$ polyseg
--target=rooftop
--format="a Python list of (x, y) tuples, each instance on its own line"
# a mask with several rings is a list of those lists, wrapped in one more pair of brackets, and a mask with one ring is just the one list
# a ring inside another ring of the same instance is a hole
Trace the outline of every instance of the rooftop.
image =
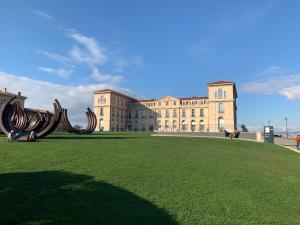
[(217, 84), (215, 85), (220, 84), (235, 84), (235, 82), (226, 80), (220, 80), (218, 81), (213, 82), (207, 84), (209, 85), (212, 85)]
[(12, 93), (7, 91), (7, 88), (3, 88), (1, 89), (0, 90), (0, 95), (4, 95), (8, 96), (15, 97), (15, 96), (21, 98), (26, 99), (27, 97), (21, 95), (21, 92), (19, 92), (16, 94)]

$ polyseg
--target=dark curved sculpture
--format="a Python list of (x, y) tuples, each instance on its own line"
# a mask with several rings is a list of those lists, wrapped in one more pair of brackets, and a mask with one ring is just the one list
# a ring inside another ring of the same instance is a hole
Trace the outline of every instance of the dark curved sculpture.
[(96, 116), (94, 112), (92, 112), (90, 108), (87, 108), (86, 116), (87, 116), (88, 123), (86, 129), (77, 129), (73, 127), (69, 121), (67, 111), (67, 109), (63, 109), (61, 123), (63, 130), (69, 132), (69, 133), (84, 134), (89, 134), (93, 133), (96, 128), (97, 122)]
[(15, 139), (26, 139), (28, 135), (26, 135), (32, 131), (36, 132), (35, 133), (37, 138), (42, 138), (48, 135), (56, 129), (60, 122), (62, 115), (62, 108), (58, 100), (56, 98), (54, 104), (53, 102), (54, 108), (54, 112), (53, 114), (47, 111), (42, 113), (40, 110), (25, 109), (23, 110), (18, 103), (14, 101), (17, 97), (13, 97), (5, 103), (1, 108), (0, 113), (0, 130), (7, 136), (12, 129), (17, 135)]

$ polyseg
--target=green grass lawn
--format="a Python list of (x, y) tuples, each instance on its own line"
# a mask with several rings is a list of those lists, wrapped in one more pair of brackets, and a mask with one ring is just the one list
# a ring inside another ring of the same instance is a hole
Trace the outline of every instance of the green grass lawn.
[(289, 225), (300, 224), (300, 155), (277, 146), (242, 141), (204, 138), (152, 137), (146, 133), (111, 133), (86, 136), (56, 134), (36, 143), (7, 143), (5, 138), (0, 138), (0, 224), (7, 225), (15, 224), (38, 225), (54, 224), (65, 225), (188, 225), (257, 225), (270, 224)]

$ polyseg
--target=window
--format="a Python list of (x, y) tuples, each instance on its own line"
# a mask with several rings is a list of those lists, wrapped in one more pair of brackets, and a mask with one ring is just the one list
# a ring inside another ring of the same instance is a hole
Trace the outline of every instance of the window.
[(194, 117), (195, 117), (195, 113), (196, 115), (195, 110), (196, 109), (192, 109), (192, 111), (191, 116)]
[(175, 107), (177, 103), (176, 102), (175, 100), (173, 104)]
[(158, 120), (158, 130), (161, 130), (161, 120)]
[(131, 111), (129, 111), (128, 117), (131, 118)]
[(218, 112), (220, 113), (224, 113), (224, 104), (222, 103), (218, 103)]
[(169, 120), (166, 120), (165, 123), (165, 128), (168, 129), (169, 129)]
[(205, 129), (204, 121), (202, 120), (200, 120), (200, 131), (204, 131)]
[(135, 118), (138, 118), (138, 110), (136, 110), (135, 113)]
[(204, 117), (204, 109), (200, 109), (200, 117)]
[(103, 116), (104, 115), (103, 111), (103, 107), (101, 107), (100, 110), (100, 116)]
[(218, 99), (222, 99), (223, 97), (223, 91), (220, 87), (220, 89), (218, 89)]
[(168, 100), (165, 104), (167, 107), (169, 104)]
[(182, 120), (182, 130), (185, 131), (186, 129), (186, 121), (184, 120)]
[(102, 131), (103, 131), (104, 127), (104, 123), (102, 117), (99, 122), (99, 130)]
[(173, 129), (176, 130), (177, 128), (177, 121), (175, 120), (173, 120)]
[(166, 114), (165, 117), (168, 118), (169, 116), (169, 110), (166, 110)]
[(161, 116), (161, 110), (158, 110), (157, 115), (158, 118), (162, 117)]
[(144, 109), (142, 112), (142, 118), (145, 118), (146, 116), (146, 111)]
[(226, 91), (224, 91), (224, 96), (223, 94), (224, 100), (227, 96), (227, 95)]
[(173, 117), (176, 118), (177, 118), (177, 110), (173, 110)]
[(112, 116), (116, 115), (115, 114), (114, 108), (112, 108)]
[(223, 132), (225, 128), (224, 125), (224, 118), (223, 117), (219, 117), (218, 120), (218, 128), (220, 132)]
[(186, 113), (184, 108), (182, 111), (182, 117), (186, 117)]
[(191, 123), (191, 131), (196, 131), (196, 124), (195, 120), (192, 120)]
[(101, 104), (101, 105), (106, 103), (106, 98), (103, 96), (102, 96), (98, 99), (98, 103)]

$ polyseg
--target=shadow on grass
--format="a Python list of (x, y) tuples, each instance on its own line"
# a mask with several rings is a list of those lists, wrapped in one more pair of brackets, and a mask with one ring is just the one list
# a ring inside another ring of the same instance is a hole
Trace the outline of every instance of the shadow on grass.
[(118, 187), (113, 186), (109, 184), (96, 181), (91, 176), (73, 174), (59, 171), (44, 171), (40, 172), (0, 174), (0, 224), (11, 225), (15, 224), (22, 225), (48, 225), (52, 224), (67, 225), (150, 225), (158, 224), (173, 225), (177, 224), (164, 209), (158, 208), (146, 200), (139, 197), (132, 193)]

